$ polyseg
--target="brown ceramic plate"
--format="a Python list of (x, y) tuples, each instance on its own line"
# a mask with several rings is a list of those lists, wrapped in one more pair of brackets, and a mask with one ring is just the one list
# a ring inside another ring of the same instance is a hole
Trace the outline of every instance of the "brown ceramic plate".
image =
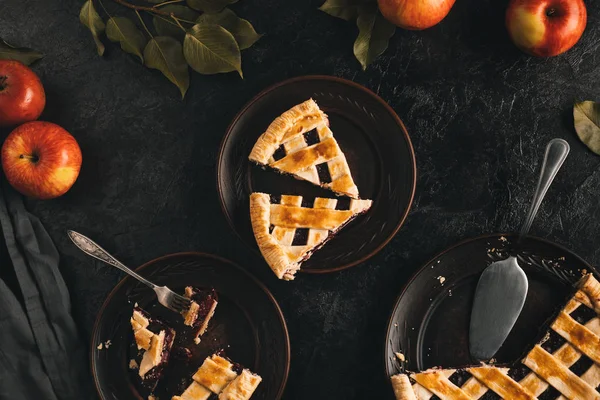
[[(285, 320), (275, 299), (263, 285), (242, 268), (222, 258), (200, 253), (179, 253), (156, 259), (138, 268), (137, 272), (158, 285), (166, 285), (175, 291), (182, 292), (185, 286), (190, 285), (202, 288), (214, 287), (219, 296), (219, 305), (199, 346), (186, 343), (192, 350), (192, 358), (186, 362), (171, 356), (164, 379), (156, 393), (160, 399), (169, 399), (187, 386), (191, 376), (207, 356), (220, 349), (224, 349), (228, 357), (262, 376), (263, 380), (253, 396), (253, 400), (275, 400), (281, 398), (287, 380), (290, 363), (290, 344)], [(180, 332), (184, 332), (181, 316), (166, 309), (157, 303), (154, 292), (139, 282), (127, 277), (116, 286), (103, 305), (98, 315), (92, 336), (91, 359), (92, 372), (100, 398), (104, 400), (119, 400), (142, 399), (138, 390), (136, 371), (127, 369), (134, 350), (130, 348), (134, 338), (129, 322), (135, 302), (154, 317), (159, 317)], [(174, 347), (178, 345), (178, 337), (183, 338), (184, 334), (177, 334)], [(103, 342), (101, 351), (96, 347)], [(105, 346), (110, 339), (110, 347)]]
[[(529, 282), (529, 289), (525, 305), (511, 333), (495, 357), (498, 363), (511, 363), (519, 359), (540, 337), (546, 322), (564, 305), (566, 300), (573, 292), (572, 284), (580, 278), (583, 270), (596, 271), (581, 258), (562, 246), (540, 238), (526, 237), (520, 245), (515, 245), (517, 236), (513, 234), (492, 234), (468, 240), (451, 247), (428, 262), (416, 273), (402, 291), (395, 305), (389, 323), (385, 341), (385, 367), (388, 378), (401, 371), (401, 366), (394, 354), (400, 351), (406, 358), (405, 369), (409, 371), (422, 370), (436, 366), (449, 367), (464, 366), (475, 363), (470, 358), (468, 347), (469, 322), (473, 296), (480, 274), (491, 262), (506, 258), (507, 253), (518, 254), (519, 265), (526, 271)], [(394, 396), (390, 387), (390, 400)], [(444, 277), (442, 285), (440, 277)]]
[(307, 76), (288, 80), (266, 89), (249, 102), (237, 115), (229, 127), (222, 143), (218, 161), (217, 184), (223, 211), (230, 225), (243, 241), (257, 251), (249, 216), (249, 197), (252, 192), (265, 192), (271, 194), (292, 194), (310, 197), (335, 197), (334, 193), (315, 186), (258, 166), (248, 161), (248, 157), (255, 142), (275, 118), (288, 109), (312, 97), (328, 115), (331, 128), (346, 157), (362, 198), (374, 199), (373, 208), (366, 214), (358, 218), (338, 233), (335, 237), (303, 264), (301, 271), (317, 273), (334, 271), (355, 265), (374, 255), (389, 242), (402, 225), (410, 209), (415, 191), (416, 171), (414, 152), (406, 129), (394, 110), (381, 98), (369, 90), (353, 82), (329, 76)]

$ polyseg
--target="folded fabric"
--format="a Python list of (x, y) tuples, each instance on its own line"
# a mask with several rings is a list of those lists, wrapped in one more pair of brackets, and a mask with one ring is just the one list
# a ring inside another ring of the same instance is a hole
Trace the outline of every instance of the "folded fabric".
[(38, 218), (27, 212), (20, 196), (3, 180), (0, 195), (0, 224), (4, 239), (0, 241), (0, 400), (29, 399), (59, 400), (68, 399), (86, 399), (93, 398), (90, 381), (86, 350), (70, 312), (71, 306), (67, 288), (58, 268), (59, 255), (51, 239)]

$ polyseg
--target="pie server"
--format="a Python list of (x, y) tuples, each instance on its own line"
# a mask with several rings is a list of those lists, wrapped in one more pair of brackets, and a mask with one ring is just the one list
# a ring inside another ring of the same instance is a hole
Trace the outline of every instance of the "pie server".
[[(512, 329), (523, 307), (528, 292), (528, 281), (524, 271), (519, 267), (516, 256), (511, 256), (505, 260), (494, 262), (484, 270), (477, 285), (471, 315), (469, 337), (470, 354), (474, 359), (483, 361), (491, 359), (501, 346)], [(519, 240), (527, 234), (544, 197), (548, 189), (567, 156), (570, 148), (568, 143), (561, 139), (553, 139), (547, 145), (539, 179), (532, 203), (519, 235)]]

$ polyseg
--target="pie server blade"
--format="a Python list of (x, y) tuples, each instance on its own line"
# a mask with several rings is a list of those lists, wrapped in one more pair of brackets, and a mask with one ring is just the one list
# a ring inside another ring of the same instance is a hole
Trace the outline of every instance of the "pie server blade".
[[(512, 329), (523, 307), (528, 292), (528, 280), (523, 270), (519, 267), (516, 257), (512, 256), (505, 260), (494, 262), (483, 271), (477, 286), (471, 315), (469, 337), (469, 344), (471, 356), (478, 360), (490, 360), (501, 346)], [(547, 145), (536, 190), (529, 210), (520, 233), (520, 239), (527, 234), (544, 197), (553, 180), (564, 162), (570, 150), (569, 144), (561, 139), (553, 139)]]
[(519, 266), (515, 257), (509, 257), (508, 259), (492, 263), (482, 274), (477, 285), (471, 317), (469, 337), (470, 352), (472, 357), (478, 360), (487, 360), (491, 359), (503, 343), (510, 332), (522, 310), (528, 292), (528, 281), (524, 272)]

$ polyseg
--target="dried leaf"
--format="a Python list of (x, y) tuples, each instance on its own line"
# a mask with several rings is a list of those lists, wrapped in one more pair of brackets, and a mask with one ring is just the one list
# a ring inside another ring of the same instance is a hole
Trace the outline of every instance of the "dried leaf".
[(384, 52), (387, 48), (389, 40), (393, 35), (396, 27), (383, 17), (376, 6), (370, 7), (361, 7), (359, 13), (357, 20), (357, 25), (359, 29), (359, 33), (354, 45), (354, 53), (364, 69), (376, 58)]
[(189, 73), (187, 64), (183, 54), (181, 43), (173, 38), (164, 36), (159, 36), (151, 39), (145, 47), (144, 52), (145, 65), (150, 68), (157, 69), (163, 73), (168, 79), (178, 87), (183, 98), (188, 90), (189, 84)]
[(185, 58), (190, 66), (196, 71), (203, 74), (211, 74), (237, 71), (243, 77), (241, 66), (241, 56), (239, 47), (233, 35), (221, 26), (213, 25), (194, 25), (188, 32), (185, 37), (183, 45), (183, 50)]
[(144, 48), (147, 42), (146, 38), (143, 34), (130, 19), (123, 17), (113, 17), (108, 20), (106, 27), (106, 34), (109, 40), (116, 42), (120, 42), (121, 47), (124, 51), (138, 56), (143, 64), (143, 54)]
[(32, 49), (23, 47), (19, 48), (11, 45), (7, 43), (7, 42), (0, 38), (0, 59), (7, 60), (14, 60), (19, 61), (27, 65), (30, 65), (34, 62), (44, 57), (43, 54)]
[(235, 3), (239, 0), (187, 0), (187, 4), (192, 8), (196, 10), (205, 12), (210, 13), (215, 13), (220, 11), (229, 5)]
[(241, 51), (252, 46), (262, 35), (257, 33), (250, 22), (237, 16), (232, 10), (226, 8), (221, 11), (213, 14), (207, 13), (202, 14), (197, 20), (197, 23), (201, 25), (212, 24), (221, 26), (231, 33), (235, 38)]
[(92, 0), (87, 0), (82, 7), (80, 13), (80, 19), (81, 23), (87, 27), (90, 31), (96, 44), (98, 53), (101, 57), (104, 54), (105, 48), (99, 37), (105, 30), (105, 25), (101, 18), (95, 9)]
[(574, 117), (574, 125), (578, 136), (585, 145), (596, 154), (600, 155), (600, 103), (589, 101), (583, 101), (574, 105), (573, 113)]
[[(162, 17), (154, 16), (152, 21), (157, 32), (160, 36), (170, 36), (182, 41), (186, 33), (169, 17)], [(168, 13), (172, 13), (175, 17), (194, 22), (199, 17), (199, 13), (186, 6), (172, 4), (160, 8), (160, 10)], [(181, 21), (183, 26), (190, 26), (187, 22)], [(167, 21), (163, 18), (170, 19)]]
[(354, 21), (357, 17), (359, 13), (359, 8), (361, 1), (355, 0), (326, 0), (325, 3), (318, 9), (332, 16), (343, 19), (349, 21)]

